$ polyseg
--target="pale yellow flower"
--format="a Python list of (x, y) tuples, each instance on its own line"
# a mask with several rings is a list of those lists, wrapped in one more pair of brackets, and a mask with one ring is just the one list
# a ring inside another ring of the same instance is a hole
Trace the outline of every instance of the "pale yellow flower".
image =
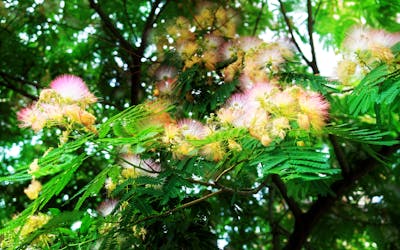
[(31, 174), (37, 171), (38, 170), (39, 170), (38, 160), (37, 158), (35, 159), (34, 160), (30, 165), (29, 168), (28, 173)]
[(42, 185), (39, 181), (32, 179), (32, 180), (30, 184), (27, 188), (24, 189), (24, 193), (28, 196), (29, 199), (34, 200), (37, 198), (38, 198), (39, 194), (42, 189)]

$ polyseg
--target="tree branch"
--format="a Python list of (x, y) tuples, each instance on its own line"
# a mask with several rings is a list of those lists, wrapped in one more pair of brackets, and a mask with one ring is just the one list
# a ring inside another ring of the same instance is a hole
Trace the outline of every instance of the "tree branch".
[(128, 23), (129, 28), (130, 32), (132, 35), (136, 33), (134, 31), (133, 29), (133, 25), (131, 21), (130, 22), (130, 18), (127, 10), (127, 0), (123, 0), (123, 12), (125, 16), (125, 18)]
[(302, 212), (295, 200), (287, 195), (287, 189), (285, 185), (282, 181), (278, 175), (274, 174), (273, 176), (272, 174), (272, 180), (273, 182), (279, 190), (284, 200), (288, 206), (292, 213), (295, 218), (299, 218), (301, 216)]
[(3, 76), (4, 82), (0, 80), (0, 85), (1, 85), (9, 89), (13, 90), (18, 93), (26, 97), (31, 99), (32, 100), (38, 100), (38, 97), (31, 94), (23, 90), (16, 87), (12, 84), (6, 81)]
[(248, 189), (241, 189), (237, 190), (217, 183), (203, 182), (205, 181), (195, 180), (190, 178), (188, 179), (184, 179), (192, 183), (197, 184), (204, 186), (216, 188), (220, 188), (218, 189), (223, 190), (226, 192), (233, 193), (240, 195), (252, 195), (258, 193), (263, 188), (267, 185), (268, 181), (268, 178), (267, 178), (258, 186), (254, 188)]
[(258, 26), (261, 19), (262, 13), (265, 5), (265, 1), (263, 0), (261, 2), (261, 7), (258, 15), (257, 16), (255, 24), (253, 29), (252, 36), (256, 36), (255, 35), (257, 31)]
[(271, 225), (272, 243), (272, 249), (274, 250), (278, 250), (280, 249), (279, 238), (279, 233), (278, 226), (279, 224), (274, 219), (273, 215), (274, 209), (273, 205), (275, 196), (275, 191), (273, 186), (271, 186), (270, 185), (268, 195), (269, 193), (268, 200), (268, 216), (269, 224)]
[(5, 78), (10, 79), (14, 81), (16, 81), (33, 86), (39, 89), (43, 87), (41, 86), (40, 85), (40, 84), (26, 80), (25, 78), (21, 76), (17, 76), (11, 75), (5, 72), (1, 71), (0, 72), (0, 76), (2, 76), (5, 80)]
[(280, 5), (280, 9), (283, 16), (286, 24), (288, 28), (289, 33), (291, 37), (291, 39), (303, 59), (307, 64), (308, 65), (310, 65), (311, 62), (307, 59), (305, 55), (301, 49), (294, 35), (293, 29), (290, 21), (287, 15), (287, 12), (282, 0), (279, 0)]
[(311, 0), (307, 0), (307, 10), (308, 14), (307, 23), (307, 28), (309, 37), (309, 41), (311, 50), (312, 58), (311, 62), (309, 64), (312, 69), (314, 74), (319, 74), (319, 70), (317, 65), (316, 56), (315, 47), (313, 39), (313, 32), (314, 22), (313, 17)]
[(331, 143), (334, 150), (334, 152), (338, 161), (340, 167), (342, 171), (342, 175), (345, 179), (349, 175), (350, 169), (350, 167), (346, 157), (342, 149), (337, 140), (337, 138), (335, 135), (329, 134), (329, 139)]
[(206, 195), (192, 201), (186, 203), (178, 207), (171, 209), (160, 214), (152, 215), (138, 220), (133, 224), (138, 224), (142, 222), (147, 221), (151, 219), (159, 218), (168, 216), (177, 211), (194, 205), (199, 203), (207, 199), (220, 194), (227, 191), (222, 189), (220, 190), (215, 191), (217, 192), (210, 193)]
[[(357, 167), (351, 170), (347, 178), (342, 179), (335, 182), (331, 185), (331, 190), (334, 192), (335, 196), (319, 196), (317, 200), (311, 206), (307, 212), (302, 214), (298, 219), (296, 217), (294, 229), (284, 249), (289, 250), (300, 250), (305, 243), (312, 230), (326, 212), (330, 210), (338, 199), (353, 186), (356, 182), (378, 166), (382, 164), (380, 159), (376, 159), (372, 157), (359, 161), (356, 165)], [(379, 153), (382, 157), (388, 156), (397, 151), (400, 147), (399, 145), (388, 147), (383, 147)]]
[(100, 17), (105, 26), (119, 43), (120, 43), (122, 48), (128, 52), (128, 53), (133, 54), (136, 52), (136, 48), (125, 39), (120, 32), (113, 23), (112, 21), (101, 8), (95, 1), (96, 0), (89, 0), (90, 6), (90, 7), (96, 11), (96, 12)]
[(143, 58), (145, 50), (148, 44), (148, 37), (154, 23), (165, 8), (169, 1), (167, 0), (160, 10), (158, 14), (156, 14), (158, 8), (162, 0), (156, 0), (152, 5), (150, 12), (146, 20), (141, 36), (141, 41), (140, 45), (132, 56), (132, 62), (129, 66), (129, 69), (132, 75), (131, 78), (131, 105), (135, 105), (139, 103), (139, 96), (141, 76), (141, 66), (142, 64), (141, 59)]
[(235, 164), (221, 172), (215, 179), (216, 184), (224, 175), (228, 173), (235, 168), (238, 164)]
[[(141, 43), (139, 49), (139, 53), (137, 53), (143, 55), (144, 50), (147, 46), (148, 40), (148, 36), (158, 15), (156, 17), (156, 11), (159, 6), (161, 2), (161, 0), (156, 0), (152, 5), (149, 15), (146, 20), (141, 37)], [(168, 1), (164, 4), (163, 8), (163, 10), (168, 3)], [(160, 14), (162, 10), (160, 10), (159, 14)], [(141, 54), (140, 52), (141, 50), (142, 52)]]

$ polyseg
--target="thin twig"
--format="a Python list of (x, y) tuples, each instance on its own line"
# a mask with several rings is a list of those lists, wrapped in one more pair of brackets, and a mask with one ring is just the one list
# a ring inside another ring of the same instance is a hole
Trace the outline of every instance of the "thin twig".
[(218, 189), (223, 190), (226, 192), (232, 193), (240, 195), (252, 195), (257, 193), (263, 188), (267, 185), (268, 181), (268, 178), (267, 178), (258, 186), (254, 188), (248, 189), (234, 189), (230, 187), (228, 187), (219, 183), (213, 183), (196, 180), (189, 178), (191, 179), (184, 179), (192, 183), (197, 184), (204, 186), (216, 188), (220, 188)]
[(265, 5), (265, 1), (261, 1), (261, 7), (258, 15), (257, 16), (255, 24), (253, 29), (252, 36), (255, 36), (256, 33), (258, 28), (259, 23), (261, 19), (262, 13)]
[(142, 222), (147, 221), (151, 219), (159, 218), (168, 216), (179, 210), (192, 206), (201, 202), (212, 197), (220, 194), (227, 191), (220, 189), (222, 190), (218, 190), (212, 193), (210, 193), (204, 196), (194, 200), (186, 203), (180, 206), (169, 210), (160, 214), (152, 215), (138, 220), (133, 224), (138, 224)]
[(280, 5), (280, 9), (283, 16), (286, 24), (288, 28), (289, 33), (292, 41), (299, 52), (304, 61), (308, 64), (306, 65), (310, 65), (310, 60), (308, 60), (298, 44), (296, 39), (294, 35), (293, 29), (290, 21), (287, 15), (287, 12), (282, 0), (279, 0)]
[(236, 164), (234, 165), (233, 165), (230, 167), (226, 169), (220, 174), (215, 178), (215, 182), (218, 182), (224, 175), (228, 173), (232, 170), (238, 165)]
[(0, 81), (0, 85), (1, 85), (9, 89), (13, 90), (18, 93), (33, 100), (37, 100), (38, 98), (38, 97), (31, 94), (21, 89), (17, 88), (13, 85), (7, 82)]
[(295, 218), (299, 218), (301, 216), (302, 212), (298, 205), (294, 199), (288, 196), (286, 187), (278, 175), (272, 175), (272, 180), (273, 182), (279, 190), (282, 196), (289, 208), (292, 212)]
[(342, 171), (342, 175), (345, 179), (347, 177), (350, 171), (350, 167), (346, 157), (342, 149), (337, 140), (337, 138), (335, 135), (329, 134), (329, 139), (332, 145), (332, 146), (340, 167)]
[(312, 69), (314, 74), (319, 74), (319, 70), (317, 64), (316, 58), (316, 54), (314, 42), (313, 37), (313, 31), (314, 23), (312, 11), (312, 5), (311, 0), (307, 0), (307, 10), (308, 14), (307, 23), (307, 30), (308, 30), (310, 49), (311, 47), (312, 60), (309, 64)]
[(12, 80), (15, 81), (22, 82), (20, 83), (31, 85), (37, 88), (43, 88), (38, 83), (29, 81), (25, 79), (21, 76), (15, 76), (7, 73), (3, 71), (0, 71), (0, 76), (4, 77), (2, 78), (7, 78)]
[(191, 183), (196, 184), (203, 185), (201, 186), (212, 187), (217, 188), (220, 186), (214, 183), (207, 182), (193, 179), (191, 178), (187, 178), (189, 179), (184, 179)]
[(104, 24), (113, 36), (118, 40), (121, 45), (122, 49), (123, 48), (130, 53), (134, 53), (136, 52), (136, 48), (124, 38), (120, 31), (119, 31), (108, 16), (94, 0), (89, 0), (90, 6), (93, 10), (94, 9), (101, 19)]

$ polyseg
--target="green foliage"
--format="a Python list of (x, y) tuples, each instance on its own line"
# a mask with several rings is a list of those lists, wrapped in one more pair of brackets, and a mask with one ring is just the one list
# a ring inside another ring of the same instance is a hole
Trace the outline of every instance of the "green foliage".
[[(193, 33), (202, 43), (209, 32), (221, 31), (223, 27), (195, 27), (200, 21), (201, 7), (218, 6), (213, 11), (230, 9), (230, 20), (234, 20), (237, 36), (264, 34), (281, 38), (287, 36), (309, 46), (309, 24), (326, 47), (338, 51), (349, 29), (356, 24), (366, 23), (373, 27), (399, 31), (397, 1), (382, 0), (378, 1), (280, 1), (276, 5), (264, 0), (240, 1), (215, 1), (209, 4), (191, 1), (104, 1), (72, 1), (57, 3), (50, 1), (0, 1), (0, 136), (0, 248), (5, 249), (218, 249), (218, 240), (225, 240), (229, 249), (273, 249), (290, 248), (292, 234), (299, 229), (311, 229), (304, 242), (305, 249), (398, 249), (400, 234), (398, 202), (399, 177), (400, 89), (399, 57), (400, 43), (392, 47), (393, 58), (363, 65), (362, 77), (344, 85), (340, 81), (311, 73), (299, 53), (287, 62), (274, 67), (268, 64), (251, 68), (251, 72), (261, 71), (266, 77), (256, 79), (276, 83), (278, 92), (291, 85), (321, 93), (330, 104), (329, 125), (321, 130), (299, 128), (297, 113), (284, 114), (288, 107), (284, 95), (278, 101), (282, 115), (292, 116), (288, 125), (270, 141), (248, 127), (221, 123), (217, 112), (234, 93), (247, 93), (240, 78), (254, 51), (243, 57), (239, 53), (208, 68), (203, 60), (205, 48), (195, 50), (199, 60), (190, 68), (168, 40), (166, 30), (181, 15), (191, 22)], [(63, 128), (44, 129), (37, 135), (18, 127), (17, 111), (31, 103), (57, 74), (71, 73), (81, 76), (100, 101), (91, 110), (97, 118), (96, 130), (71, 132), (68, 143), (59, 143)], [(157, 69), (165, 65), (177, 67), (177, 75), (170, 96), (157, 96)], [(200, 138), (191, 135), (177, 136), (172, 128), (179, 127), (182, 118), (191, 118), (204, 122), (208, 134)], [(29, 201), (24, 192), (32, 180), (42, 183), (36, 199)], [(266, 123), (257, 128), (265, 135), (272, 131), (274, 115), (269, 114)], [(242, 62), (228, 82), (224, 70), (236, 62)], [(313, 106), (302, 103), (301, 111), (310, 115), (320, 115)], [(306, 2), (311, 4), (312, 22), (308, 24)], [(157, 48), (161, 39), (167, 40), (167, 47)], [(235, 43), (245, 47), (247, 40), (235, 39)], [(288, 32), (288, 25), (294, 30), (294, 38)], [(12, 148), (22, 149), (19, 153), (10, 153)], [(230, 42), (233, 37), (223, 37), (223, 42)], [(135, 98), (144, 104), (132, 105)]]
[(352, 126), (349, 124), (343, 124), (338, 126), (327, 127), (326, 130), (329, 133), (337, 136), (351, 141), (365, 144), (378, 145), (390, 146), (398, 144), (399, 142), (398, 140), (384, 139), (385, 138), (390, 137), (391, 132), (382, 132), (378, 130), (362, 129)]
[(304, 181), (311, 180), (321, 179), (328, 176), (340, 173), (340, 170), (331, 168), (329, 164), (329, 154), (323, 152), (322, 148), (295, 147), (287, 145), (286, 146), (282, 145), (270, 150), (266, 149), (266, 153), (260, 156), (254, 164), (262, 163), (262, 170), (264, 175), (273, 174), (279, 174), (284, 180), (299, 179)]
[(350, 113), (356, 116), (361, 113), (361, 115), (365, 113), (373, 107), (375, 100), (379, 100), (378, 96), (379, 92), (379, 85), (382, 84), (388, 74), (388, 69), (387, 65), (381, 65), (370, 72), (366, 76), (355, 89), (349, 99), (349, 109)]

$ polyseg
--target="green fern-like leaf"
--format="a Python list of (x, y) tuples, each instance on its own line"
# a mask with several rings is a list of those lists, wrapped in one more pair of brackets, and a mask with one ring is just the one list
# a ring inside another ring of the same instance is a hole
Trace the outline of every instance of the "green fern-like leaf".
[(400, 95), (400, 69), (399, 71), (394, 73), (394, 77), (392, 77), (383, 83), (381, 87), (381, 92), (379, 97), (376, 101), (377, 103), (382, 104), (389, 105), (393, 104), (398, 105), (400, 104), (398, 102), (394, 102), (396, 98)]
[(40, 203), (39, 209), (43, 208), (52, 197), (59, 194), (70, 181), (72, 179), (73, 175), (77, 169), (81, 166), (82, 162), (88, 157), (84, 154), (81, 155), (75, 158), (67, 165), (64, 165), (68, 167), (61, 172), (61, 173), (54, 177), (48, 182), (43, 186), (42, 192), (38, 199), (34, 201)]
[(109, 167), (104, 169), (92, 180), (75, 195), (70, 199), (74, 199), (77, 195), (83, 194), (80, 198), (75, 206), (75, 210), (79, 210), (85, 200), (89, 197), (94, 194), (98, 194), (103, 186), (107, 177), (108, 173), (113, 170), (113, 167)]
[(390, 134), (390, 132), (383, 132), (378, 130), (360, 129), (357, 127), (353, 127), (349, 124), (341, 124), (343, 125), (331, 126), (327, 127), (326, 130), (329, 133), (348, 140), (361, 143), (375, 145), (380, 145), (391, 146), (399, 143), (399, 140), (386, 139)]
[(263, 175), (276, 174), (280, 175), (284, 180), (299, 179), (306, 181), (326, 178), (326, 177), (337, 174), (341, 171), (338, 169), (331, 168), (329, 162), (329, 154), (323, 152), (322, 148), (285, 146), (280, 146), (271, 151), (264, 154), (255, 162), (252, 164), (257, 164), (261, 166), (263, 173)]
[(353, 92), (350, 96), (348, 100), (349, 108), (350, 113), (355, 116), (365, 113), (372, 108), (374, 104), (378, 98), (379, 94), (379, 84), (385, 80), (389, 73), (388, 66), (386, 65), (381, 65), (376, 68), (366, 75), (361, 81), (359, 85), (355, 88)]
[(317, 75), (312, 74), (308, 74), (293, 72), (281, 72), (283, 73), (279, 73), (279, 77), (285, 82), (289, 83), (293, 83), (297, 84), (306, 88), (310, 88), (315, 91), (319, 92), (328, 97), (329, 97), (328, 93), (339, 93), (340, 91), (336, 88), (337, 82), (330, 80), (325, 77)]

